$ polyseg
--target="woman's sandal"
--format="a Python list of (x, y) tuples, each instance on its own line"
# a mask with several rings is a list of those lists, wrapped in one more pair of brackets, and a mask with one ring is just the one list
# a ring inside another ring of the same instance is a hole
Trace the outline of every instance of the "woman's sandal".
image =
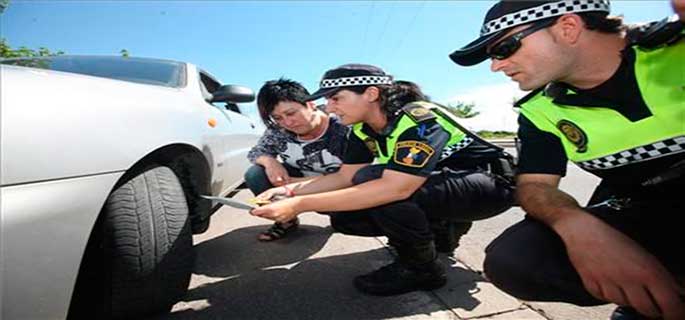
[(296, 218), (290, 221), (281, 223), (279, 222), (274, 223), (269, 229), (262, 233), (258, 236), (258, 240), (266, 242), (280, 239), (293, 232), (298, 229), (299, 225), (299, 220), (300, 219)]

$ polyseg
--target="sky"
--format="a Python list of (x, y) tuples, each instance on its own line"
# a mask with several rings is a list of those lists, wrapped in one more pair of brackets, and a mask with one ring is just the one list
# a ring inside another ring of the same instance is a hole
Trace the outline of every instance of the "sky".
[[(474, 103), (479, 116), (466, 120), (466, 126), (476, 130), (516, 130), (516, 114), (511, 107), (512, 100), (526, 94), (502, 74), (490, 72), (488, 62), (469, 68), (456, 66), (447, 55), (476, 38), (485, 13), (494, 1), (185, 1), (28, 1), (10, 0), (9, 5), (0, 16), (0, 35), (14, 48), (23, 46), (33, 49), (44, 47), (69, 54), (98, 55), (119, 55), (123, 48), (132, 56), (170, 59), (196, 64), (226, 84), (245, 85), (256, 91), (268, 80), (284, 77), (298, 81), (314, 92), (324, 71), (346, 63), (363, 63), (377, 65), (397, 79), (416, 82), (434, 101), (445, 104), (459, 102)], [(613, 0), (611, 13), (624, 16), (629, 23), (659, 20), (673, 13), (668, 0)], [(248, 104), (246, 109), (255, 110), (254, 104)]]

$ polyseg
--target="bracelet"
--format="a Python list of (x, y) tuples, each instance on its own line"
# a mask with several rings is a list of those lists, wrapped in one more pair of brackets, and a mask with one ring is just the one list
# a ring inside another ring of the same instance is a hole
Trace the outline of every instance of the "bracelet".
[(294, 190), (290, 188), (285, 185), (283, 187), (286, 191), (286, 196), (289, 197), (294, 197), (295, 195)]

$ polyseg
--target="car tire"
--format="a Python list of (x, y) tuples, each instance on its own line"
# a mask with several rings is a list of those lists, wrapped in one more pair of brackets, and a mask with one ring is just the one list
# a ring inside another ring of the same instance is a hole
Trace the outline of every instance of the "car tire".
[(188, 206), (180, 182), (172, 170), (167, 167), (159, 166), (147, 170), (124, 183), (111, 193), (104, 207), (104, 248), (105, 255), (104, 270), (109, 279), (110, 293), (104, 302), (105, 312), (115, 319), (128, 319), (156, 313), (168, 311), (186, 292), (194, 263), (194, 254)]

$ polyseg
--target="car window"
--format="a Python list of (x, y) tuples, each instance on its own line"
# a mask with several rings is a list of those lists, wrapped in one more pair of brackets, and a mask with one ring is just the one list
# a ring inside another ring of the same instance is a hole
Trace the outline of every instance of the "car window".
[(203, 82), (204, 81), (200, 81), (199, 86), (200, 86), (200, 90), (204, 100), (208, 102), (211, 101), (212, 97), (212, 95)]
[(155, 59), (111, 57), (65, 56), (50, 57), (22, 58), (1, 60), (0, 64), (4, 64), (38, 68), (82, 74), (119, 80), (169, 87), (183, 87), (187, 84), (185, 78), (186, 71), (185, 64), (173, 61)]
[[(210, 100), (212, 96), (211, 94), (221, 87), (221, 84), (213, 77), (209, 74), (204, 71), (200, 71), (200, 88), (204, 97), (206, 101)], [(219, 108), (226, 109), (234, 112), (241, 113), (241, 111), (238, 105), (234, 103), (214, 102), (213, 105)]]
[(220, 87), (220, 83), (211, 76), (203, 71), (199, 71), (200, 79), (200, 85), (203, 96), (208, 102), (212, 97), (212, 93), (216, 91)]
[(200, 78), (201, 82), (209, 92), (210, 93), (212, 93), (218, 89), (221, 85), (217, 80), (207, 73), (203, 71), (200, 71)]

